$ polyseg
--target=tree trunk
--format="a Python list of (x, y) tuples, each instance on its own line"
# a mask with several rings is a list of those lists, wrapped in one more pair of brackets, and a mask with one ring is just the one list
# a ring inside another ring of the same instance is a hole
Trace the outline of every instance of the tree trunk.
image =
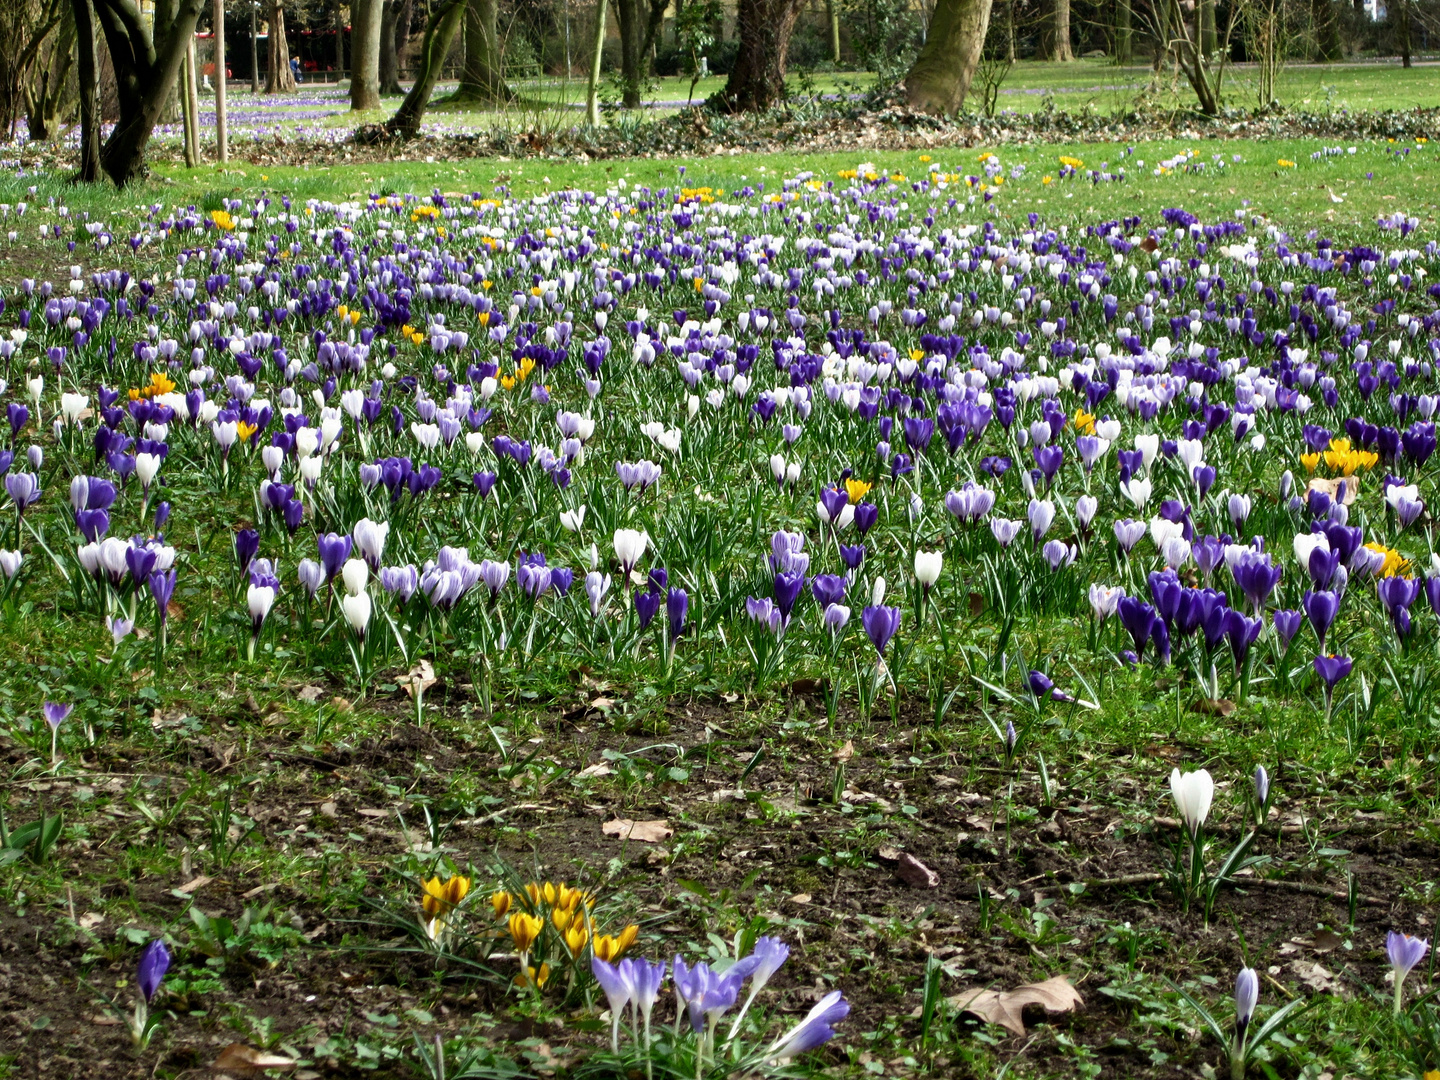
[[(336, 0), (334, 12), (335, 41), (336, 45), (335, 52), (337, 78), (343, 78), (345, 72), (350, 69), (347, 64), (346, 26), (343, 14), (342, 0)], [(352, 22), (354, 12), (352, 3)]]
[[(717, 103), (728, 111), (764, 111), (784, 99), (786, 62), (789, 44), (803, 0), (738, 0), (737, 17), (739, 48), (733, 67)], [(988, 12), (989, 0), (984, 0)]]
[(464, 57), (460, 81), (454, 98), (490, 104), (507, 102), (514, 99), (514, 94), (505, 83), (503, 69), (503, 58), (498, 37), (498, 0), (469, 0), (464, 21), (465, 42)]
[(251, 90), (253, 96), (259, 93), (258, 62), (257, 31), (257, 18), (254, 2), (249, 4), (250, 16), (250, 55), (251, 77)]
[[(612, 0), (616, 11), (621, 49), (622, 90), (622, 103), (625, 108), (638, 108), (642, 103), (642, 91), (651, 51), (658, 31), (663, 22), (664, 12), (669, 5), (668, 0)], [(802, 0), (793, 0), (797, 7)], [(743, 38), (740, 52), (744, 52)]]
[(119, 188), (144, 174), (144, 151), (170, 96), (178, 84), (182, 62), (192, 38), (203, 0), (181, 0), (175, 5), (156, 3), (154, 21), (155, 35), (152, 39), (133, 0), (95, 0), (95, 10), (104, 31), (115, 74), (119, 120), (100, 151), (100, 165)]
[(1316, 60), (1322, 62), (1332, 62), (1341, 58), (1343, 50), (1341, 41), (1339, 24), (1332, 0), (1312, 0), (1311, 8), (1316, 44)]
[(1074, 61), (1074, 55), (1071, 43), (1071, 21), (1070, 0), (1054, 0), (1051, 14), (1053, 21), (1053, 49), (1050, 59), (1060, 62)]
[(380, 85), (379, 66), (381, 30), (382, 0), (352, 0), (351, 86), (350, 95), (352, 112), (378, 109), (380, 105), (379, 91)]
[(1200, 51), (1207, 60), (1212, 62), (1217, 48), (1216, 9), (1216, 0), (1200, 0), (1198, 7)]
[(1412, 65), (1412, 44), (1410, 0), (1396, 0), (1399, 8), (1398, 33), (1403, 68), (1410, 69)]
[(271, 0), (268, 23), (267, 58), (268, 67), (265, 93), (270, 94), (285, 91), (293, 91), (296, 87), (295, 78), (290, 66), (290, 55), (285, 25), (285, 12), (283, 0)]
[(992, 7), (991, 0), (937, 0), (923, 48), (904, 81), (907, 98), (912, 108), (932, 114), (946, 116), (954, 115), (961, 108), (982, 55)]
[(841, 62), (841, 41), (839, 4), (838, 0), (826, 0), (830, 27), (832, 61), (838, 67)]
[(1132, 0), (1116, 0), (1115, 33), (1115, 59), (1117, 64), (1122, 65), (1130, 63), (1132, 56)]
[(398, 11), (395, 0), (384, 0), (382, 12), (379, 64), (379, 74), (380, 90), (381, 94), (396, 94), (400, 92), (398, 67), (397, 32)]
[(181, 75), (180, 92), (183, 126), (183, 142), (184, 158), (186, 167), (192, 169), (199, 165), (198, 142), (198, 121), (194, 88), (194, 63), (193, 34), (183, 59)]
[(393, 138), (417, 138), (431, 96), (466, 10), (466, 0), (444, 0), (433, 9), (427, 25), (415, 82), (395, 115), (384, 127), (386, 134)]
[(61, 107), (67, 96), (68, 81), (76, 39), (75, 20), (68, 0), (60, 10), (60, 20), (56, 39), (49, 47), (48, 56), (38, 55), (39, 71), (31, 79), (25, 94), (29, 134), (31, 141), (49, 141), (58, 135)]
[(1155, 43), (1153, 66), (1155, 73), (1161, 72), (1171, 52), (1171, 43), (1170, 16), (1171, 0), (1154, 0), (1154, 21)]
[(100, 125), (98, 102), (98, 57), (93, 14), (89, 0), (71, 0), (76, 33), (77, 55), (77, 70), (81, 123), (81, 140), (79, 150), (79, 171), (75, 179), (80, 182), (93, 183), (100, 179), (99, 141)]
[(598, 127), (600, 120), (598, 93), (603, 57), (603, 47), (606, 35), (606, 18), (607, 4), (606, 0), (597, 0), (592, 59), (588, 78), (586, 103), (587, 121), (592, 127)]
[(216, 75), (215, 86), (217, 159), (221, 164), (228, 163), (227, 68), (224, 10), (224, 0), (214, 0), (212, 22), (215, 32), (214, 64)]

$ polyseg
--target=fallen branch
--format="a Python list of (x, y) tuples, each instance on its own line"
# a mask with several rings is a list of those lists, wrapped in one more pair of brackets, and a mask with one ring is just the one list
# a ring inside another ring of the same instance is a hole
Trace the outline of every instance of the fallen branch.
[[(1229, 884), (1238, 889), (1253, 886), (1278, 890), (1297, 892), (1349, 903), (1349, 894), (1343, 890), (1337, 890), (1310, 883), (1266, 878), (1243, 878), (1230, 880)], [(1165, 880), (1165, 875), (1157, 872), (1122, 875), (1112, 878), (1087, 879), (1082, 882), (1086, 890), (1159, 883)], [(1389, 902), (1383, 899), (1359, 893), (1357, 902), (1366, 906), (1388, 906)]]

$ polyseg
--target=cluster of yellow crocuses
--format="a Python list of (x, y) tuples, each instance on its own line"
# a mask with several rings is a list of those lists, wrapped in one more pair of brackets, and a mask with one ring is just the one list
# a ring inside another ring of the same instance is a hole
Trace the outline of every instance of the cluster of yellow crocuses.
[[(500, 889), (489, 897), (495, 918), (502, 928), (499, 933), (509, 935), (519, 956), (521, 971), (516, 983), (543, 987), (551, 976), (551, 959), (573, 964), (583, 959), (588, 949), (597, 958), (614, 964), (637, 941), (639, 926), (631, 923), (615, 935), (595, 933), (592, 916), (596, 895), (562, 882), (529, 882), (519, 894)], [(423, 883), (422, 906), (428, 936), (438, 942), (448, 931), (447, 917), (471, 891), (472, 880), (456, 874), (443, 881), (437, 876)], [(537, 966), (531, 966), (532, 957), (541, 960)], [(547, 941), (547, 927), (554, 933)]]

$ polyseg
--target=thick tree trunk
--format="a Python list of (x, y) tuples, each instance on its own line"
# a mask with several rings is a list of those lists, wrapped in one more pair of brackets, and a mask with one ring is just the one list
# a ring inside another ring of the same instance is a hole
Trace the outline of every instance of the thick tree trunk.
[(1066, 62), (1075, 60), (1071, 44), (1071, 21), (1070, 0), (1054, 0), (1051, 15), (1053, 22), (1053, 43), (1050, 60)]
[(179, 0), (178, 5), (156, 3), (153, 40), (132, 0), (95, 0), (95, 10), (104, 31), (115, 74), (119, 120), (100, 151), (100, 165), (119, 188), (144, 174), (144, 151), (173, 91), (177, 88), (183, 59), (190, 44), (204, 0)]
[(380, 77), (379, 70), (381, 31), (382, 0), (352, 0), (351, 86), (350, 97), (352, 111), (367, 111), (380, 108)]
[(739, 48), (733, 67), (717, 103), (728, 111), (764, 111), (784, 99), (788, 47), (803, 0), (738, 0), (737, 17)]
[(268, 67), (265, 92), (269, 94), (294, 90), (296, 86), (295, 78), (290, 66), (290, 55), (285, 25), (285, 10), (283, 0), (271, 0), (268, 23), (267, 58)]
[(221, 164), (228, 163), (228, 128), (227, 105), (228, 74), (225, 35), (224, 0), (214, 0), (212, 26), (215, 30), (214, 66), (216, 75), (215, 88), (215, 103), (217, 159)]
[(386, 134), (393, 138), (417, 138), (432, 93), (464, 16), (467, 0), (444, 0), (433, 9), (427, 25), (415, 82), (395, 115), (384, 127)]
[(469, 0), (464, 21), (464, 59), (459, 86), (455, 98), (486, 103), (501, 103), (513, 100), (514, 95), (504, 80), (503, 59), (498, 36), (498, 0)]
[(99, 141), (100, 123), (98, 100), (98, 56), (93, 13), (89, 0), (71, 0), (76, 33), (78, 82), (81, 124), (81, 140), (79, 150), (79, 171), (75, 179), (81, 182), (97, 182), (100, 178)]
[[(347, 64), (346, 26), (343, 14), (342, 0), (336, 0), (333, 19), (334, 23), (336, 47), (335, 51), (337, 78), (342, 78), (349, 68)], [(352, 6), (352, 22), (353, 20), (353, 4)]]
[(936, 115), (953, 116), (962, 106), (981, 58), (991, 13), (992, 0), (937, 0), (923, 48), (904, 81), (907, 98), (912, 108)]
[(1397, 0), (1399, 9), (1399, 42), (1403, 68), (1408, 69), (1412, 67), (1412, 25), (1410, 5), (1410, 0)]
[(1207, 61), (1213, 62), (1217, 47), (1216, 10), (1216, 0), (1199, 0), (1198, 12), (1199, 22), (1199, 40), (1201, 52)]
[(1116, 0), (1115, 27), (1115, 59), (1117, 64), (1124, 65), (1130, 63), (1132, 56), (1132, 27), (1133, 23), (1132, 0)]

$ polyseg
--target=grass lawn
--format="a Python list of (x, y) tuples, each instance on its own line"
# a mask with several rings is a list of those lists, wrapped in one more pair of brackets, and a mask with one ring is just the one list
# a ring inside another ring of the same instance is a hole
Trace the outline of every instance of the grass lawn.
[[(1311, 1006), (1254, 1050), (1249, 1076), (1418, 1077), (1440, 1067), (1430, 954), (1405, 983), (1406, 1020), (1391, 1019), (1386, 931), (1431, 936), (1440, 871), (1440, 628), (1424, 583), (1434, 548), (1435, 216), (1433, 144), (1173, 140), (1144, 143), (893, 154), (739, 155), (659, 162), (472, 161), (157, 170), (120, 195), (47, 175), (0, 178), (0, 447), (6, 466), (0, 589), (0, 1009), (10, 1021), (0, 1076), (203, 1076), (232, 1042), (281, 1057), (303, 1077), (434, 1077), (437, 1041), (454, 1077), (641, 1077), (628, 1025), (616, 1057), (589, 957), (634, 926), (628, 956), (727, 965), (764, 935), (784, 939), (790, 955), (727, 1046), (728, 1017), (711, 1060), (671, 1029), (672, 991), (658, 1005), (653, 1076), (1154, 1078), (1223, 1075), (1225, 1052), (1184, 995), (1212, 1009), (1229, 1035), (1236, 972), (1258, 971), (1262, 1022), (1290, 1000)], [(765, 1046), (834, 990), (851, 1005), (832, 1039), (780, 1070)], [(174, 957), (150, 1008), (161, 1024), (143, 1049), (126, 1037), (141, 949), (162, 939)], [(1203, 769), (1216, 781), (1197, 883), (1170, 774)], [(1084, 1001), (1000, 1016), (972, 999), (1064, 977)], [(1123, 588), (1132, 605), (1096, 620), (1092, 586)], [(995, 505), (962, 512), (979, 486)], [(1331, 494), (1300, 497), (1312, 473)]]

